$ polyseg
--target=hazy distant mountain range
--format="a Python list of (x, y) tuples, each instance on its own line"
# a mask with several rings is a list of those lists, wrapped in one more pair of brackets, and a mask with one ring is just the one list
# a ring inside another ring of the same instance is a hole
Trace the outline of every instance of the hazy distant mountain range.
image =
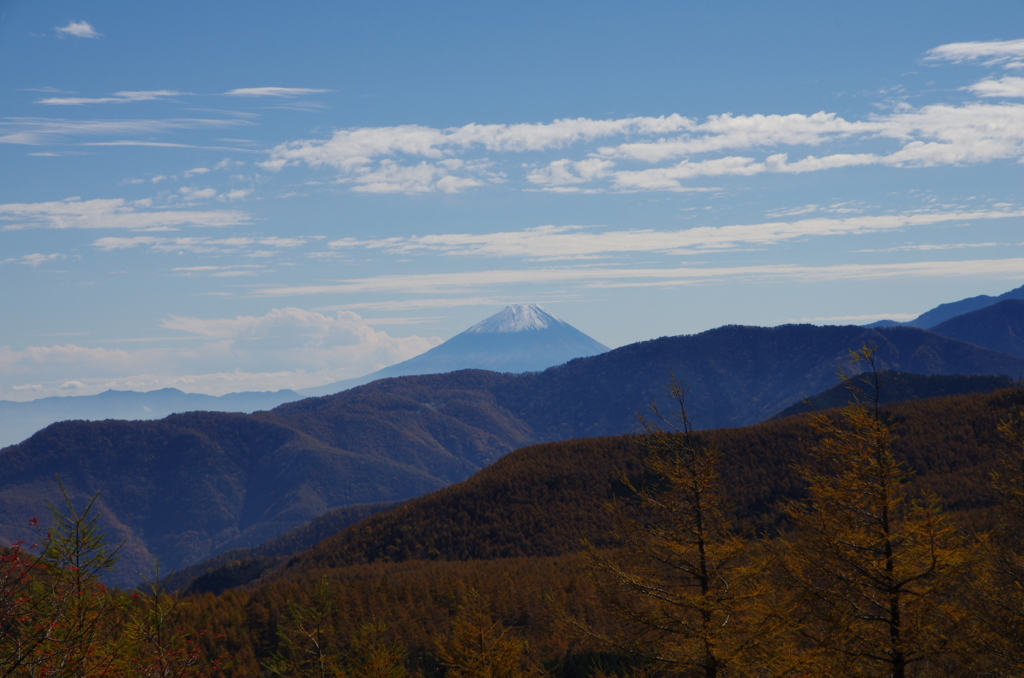
[(171, 388), (151, 392), (109, 391), (93, 396), (52, 397), (25, 402), (0, 401), (0, 448), (19, 442), (46, 426), (57, 421), (118, 419), (137, 420), (159, 419), (174, 413), (197, 411), (247, 412), (272, 409), (278, 405), (305, 397), (331, 394), (386, 377), (447, 372), (469, 368), (485, 369), (500, 372), (520, 372), (541, 370), (573, 359), (605, 352), (608, 348), (537, 305), (512, 305), (449, 340), (419, 356), (367, 375), (297, 392), (289, 390), (258, 393), (233, 393), (218, 397), (199, 394), (187, 394)]
[(932, 329), (948, 320), (964, 314), (979, 310), (1006, 300), (1024, 300), (1024, 285), (996, 297), (981, 295), (954, 302), (942, 304), (922, 314), (913, 320), (904, 322), (900, 322), (889, 320), (883, 320), (867, 325), (867, 327), (910, 326), (928, 329)]
[(636, 413), (660, 395), (673, 373), (689, 387), (688, 405), (699, 428), (738, 426), (763, 420), (799, 400), (834, 385), (837, 366), (848, 363), (848, 350), (877, 343), (881, 368), (926, 374), (1024, 374), (1024, 359), (909, 327), (880, 328), (790, 325), (773, 328), (729, 326), (697, 334), (642, 342), (538, 372), (514, 374), (467, 370), (444, 374), (385, 379), (330, 396), (303, 400), (251, 415), (202, 412), (174, 415), (159, 421), (66, 422), (49, 426), (22, 443), (0, 451), (0, 542), (26, 537), (25, 516), (45, 515), (45, 505), (58, 499), (55, 474), (59, 474), (73, 495), (82, 499), (103, 490), (99, 500), (110, 538), (126, 541), (122, 573), (126, 580), (147, 572), (157, 557), (165, 570), (185, 566), (230, 548), (253, 546), (339, 506), (408, 499), (462, 480), (518, 447), (532, 443), (636, 431)]
[(283, 403), (300, 399), (300, 394), (290, 390), (271, 392), (241, 392), (215, 396), (183, 392), (173, 387), (147, 392), (109, 390), (99, 394), (88, 396), (49, 397), (26, 402), (0, 401), (0, 448), (16, 443), (54, 422), (69, 420), (96, 420), (113, 419), (140, 420), (161, 419), (173, 413), (192, 411), (251, 412), (271, 409)]
[[(18, 442), (51, 423), (67, 420), (139, 419), (159, 419), (172, 413), (196, 411), (251, 412), (268, 409), (304, 397), (328, 395), (384, 378), (410, 375), (441, 373), (470, 368), (504, 372), (537, 371), (575, 359), (607, 352), (608, 348), (536, 305), (512, 305), (423, 354), (364, 376), (308, 389), (259, 393), (233, 393), (218, 397), (184, 393), (173, 388), (150, 392), (110, 391), (93, 396), (45, 398), (27, 402), (0, 401), (0, 447)], [(941, 305), (906, 323), (883, 320), (866, 327), (910, 326), (928, 328), (943, 335), (1024, 357), (1024, 316), (1015, 307), (999, 303), (1024, 299), (1023, 286), (996, 297), (983, 295)], [(959, 323), (946, 323), (959, 315), (989, 308), (999, 316), (985, 315)]]

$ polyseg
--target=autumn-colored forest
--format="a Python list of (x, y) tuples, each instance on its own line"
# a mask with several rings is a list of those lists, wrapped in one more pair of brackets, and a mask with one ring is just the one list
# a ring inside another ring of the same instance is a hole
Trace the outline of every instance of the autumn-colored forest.
[(668, 394), (676, 407), (649, 414), (640, 435), (541, 444), (514, 452), (464, 482), (371, 516), (293, 557), (263, 555), (220, 564), (177, 595), (155, 582), (130, 592), (104, 589), (102, 575), (116, 565), (116, 545), (103, 542), (91, 510), (65, 505), (52, 528), (39, 530), (39, 547), (13, 545), (0, 562), (0, 676), (596, 676), (605, 675), (734, 677), (831, 676), (951, 677), (1024, 675), (1024, 389), (880, 405), (866, 392), (857, 406), (785, 418), (746, 428), (694, 431), (681, 389)]

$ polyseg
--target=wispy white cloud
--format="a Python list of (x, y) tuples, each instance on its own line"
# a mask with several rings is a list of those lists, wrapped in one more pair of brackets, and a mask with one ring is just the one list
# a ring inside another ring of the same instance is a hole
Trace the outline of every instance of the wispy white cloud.
[(467, 188), (483, 185), (482, 181), (473, 177), (461, 177), (453, 176), (450, 171), (442, 165), (423, 162), (414, 166), (404, 166), (389, 160), (383, 160), (375, 171), (367, 172), (358, 176), (350, 181), (355, 184), (352, 190), (356, 192), (375, 193), (420, 193), (438, 191), (449, 193), (457, 193)]
[(184, 186), (178, 189), (180, 195), (189, 200), (207, 200), (212, 199), (217, 196), (217, 191), (212, 188), (207, 188), (201, 189), (189, 186)]
[(211, 171), (209, 168), (203, 167), (198, 167), (185, 171), (182, 176), (186, 179), (190, 178), (193, 176), (198, 175), (205, 174)]
[[(681, 191), (708, 188), (688, 185), (688, 181), (704, 177), (751, 176), (767, 172), (796, 174), (862, 166), (913, 167), (965, 164), (1024, 157), (1024, 104), (971, 102), (963, 105), (937, 104), (916, 109), (903, 105), (891, 113), (849, 122), (833, 113), (778, 115), (714, 115), (701, 122), (677, 115), (613, 120), (570, 119), (544, 124), (502, 125), (471, 125), (443, 130), (414, 125), (341, 130), (324, 140), (302, 140), (276, 146), (261, 167), (275, 171), (301, 162), (313, 168), (330, 167), (341, 171), (341, 182), (351, 184), (354, 191), (418, 193), (432, 191), (455, 191), (506, 178), (492, 160), (469, 157), (479, 150), (502, 154), (536, 152), (579, 146), (577, 157), (566, 157), (526, 169), (526, 183), (547, 190), (567, 191), (590, 187), (624, 191)], [(973, 86), (1007, 97), (1024, 88), (1024, 79), (1006, 78)], [(878, 150), (807, 155), (802, 148), (846, 143), (869, 144)], [(590, 142), (613, 137), (628, 137), (622, 144), (593, 147)]]
[(52, 395), (77, 395), (100, 392), (109, 388), (142, 391), (166, 387), (214, 395), (240, 391), (309, 387), (366, 374), (417, 355), (440, 343), (437, 337), (394, 337), (377, 330), (355, 313), (343, 311), (330, 315), (297, 308), (274, 309), (261, 316), (239, 316), (232, 318), (205, 318), (170, 316), (161, 323), (162, 329), (182, 333), (188, 341), (186, 348), (167, 338), (134, 338), (124, 341), (130, 345), (143, 344), (144, 348), (114, 348), (74, 345), (30, 346), (20, 350), (0, 346), (0, 397), (22, 400)]
[(243, 253), (255, 248), (270, 248), (281, 249), (298, 247), (308, 242), (306, 238), (252, 237), (212, 238), (208, 237), (170, 237), (150, 236), (112, 237), (97, 238), (91, 245), (102, 251), (112, 251), (139, 248), (145, 248), (155, 252), (187, 252), (204, 254), (211, 253)]
[(709, 116), (703, 124), (692, 121), (685, 130), (685, 135), (673, 138), (659, 138), (652, 142), (628, 142), (617, 146), (600, 148), (597, 152), (600, 157), (629, 159), (655, 163), (702, 153), (785, 145), (807, 145), (814, 146), (859, 134), (872, 134), (882, 130), (884, 126), (872, 121), (847, 121), (833, 113), (819, 112), (814, 114), (762, 115), (737, 116), (730, 114)]
[(1024, 275), (1024, 258), (913, 262), (886, 264), (848, 264), (828, 266), (810, 266), (790, 264), (724, 267), (697, 266), (670, 268), (633, 268), (589, 267), (488, 270), (451, 273), (392, 275), (347, 280), (334, 284), (256, 288), (250, 293), (254, 296), (275, 298), (325, 294), (347, 294), (373, 292), (400, 294), (433, 294), (477, 290), (491, 286), (528, 285), (562, 285), (584, 288), (668, 287), (722, 281), (753, 283), (779, 281), (810, 283), (841, 280), (875, 280), (903, 276), (934, 278), (970, 276), (1002, 276), (1018, 279)]
[(963, 222), (1024, 217), (1023, 209), (946, 211), (839, 218), (817, 218), (715, 227), (698, 227), (676, 231), (632, 230), (595, 232), (595, 227), (549, 225), (510, 232), (475, 234), (440, 234), (367, 240), (344, 238), (331, 241), (329, 247), (339, 250), (355, 248), (379, 249), (395, 254), (434, 253), (463, 256), (524, 257), (535, 259), (568, 259), (634, 252), (657, 252), (671, 254), (695, 254), (747, 246), (766, 246), (801, 238), (872, 233), (951, 222)]
[(313, 167), (332, 166), (346, 171), (365, 166), (378, 157), (399, 154), (437, 159), (443, 158), (447, 150), (480, 147), (490, 151), (507, 152), (538, 151), (561, 147), (578, 141), (631, 133), (664, 133), (676, 131), (692, 124), (692, 120), (674, 115), (660, 118), (630, 118), (617, 120), (563, 119), (551, 123), (496, 125), (470, 124), (459, 128), (438, 129), (415, 125), (375, 128), (360, 128), (336, 131), (328, 140), (302, 140), (278, 145), (270, 151), (271, 159), (261, 164), (265, 169), (279, 170), (288, 165), (304, 163)]
[(22, 263), (36, 267), (48, 262), (65, 258), (65, 255), (60, 253), (48, 254), (34, 253), (32, 254), (24, 255), (21, 260)]
[(942, 61), (954, 63), (977, 62), (982, 62), (986, 65), (1002, 65), (1006, 66), (1024, 60), (1024, 39), (1003, 41), (986, 41), (951, 43), (934, 48), (928, 51), (925, 57), (925, 61)]
[(84, 143), (83, 146), (136, 147), (175, 148), (201, 149), (206, 150), (233, 151), (251, 153), (258, 152), (253, 150), (233, 147), (215, 146), (208, 146), (166, 142), (154, 142), (130, 140), (122, 140), (110, 142), (96, 142)]
[(369, 309), (379, 311), (417, 310), (477, 306), (500, 307), (522, 301), (519, 297), (485, 296), (460, 296), (441, 298), (388, 300), (370, 301), (320, 307), (312, 309), (320, 311), (359, 310)]
[(1024, 78), (1020, 77), (1004, 77), (1004, 78), (992, 80), (982, 80), (967, 87), (967, 89), (982, 97), (1024, 97)]
[(230, 96), (253, 97), (267, 97), (288, 98), (312, 94), (329, 92), (331, 90), (323, 89), (299, 88), (269, 87), (259, 87), (255, 88), (244, 88), (234, 89), (224, 93)]
[(70, 21), (66, 26), (60, 27), (54, 27), (59, 37), (68, 36), (72, 36), (82, 38), (97, 38), (102, 37), (102, 34), (96, 32), (92, 25), (85, 21)]
[(615, 164), (611, 161), (598, 158), (592, 158), (581, 161), (561, 160), (551, 162), (547, 167), (532, 171), (527, 176), (527, 181), (549, 187), (566, 186), (585, 183), (604, 177)]
[[(205, 119), (168, 119), (164, 120), (144, 119), (122, 120), (72, 120), (56, 118), (5, 118), (0, 121), (0, 143), (39, 145), (65, 142), (68, 138), (81, 136), (118, 135), (151, 135), (191, 129), (212, 128), (228, 128), (252, 123), (243, 120)], [(125, 142), (113, 142), (113, 145), (157, 145), (156, 142)], [(244, 150), (231, 148), (226, 150)]]
[(219, 195), (217, 197), (218, 201), (226, 202), (244, 199), (253, 193), (253, 189), (235, 189)]
[(35, 203), (18, 203), (0, 204), (0, 221), (3, 230), (30, 228), (47, 228), (60, 229), (75, 228), (88, 229), (103, 228), (126, 229), (145, 229), (188, 226), (207, 227), (224, 227), (248, 224), (251, 219), (249, 214), (235, 210), (196, 211), (192, 210), (151, 210), (145, 203), (131, 202), (121, 199), (104, 199), (82, 200), (76, 197), (58, 201)]
[(35, 103), (49, 105), (75, 105), (117, 103), (127, 103), (159, 100), (186, 94), (182, 92), (167, 90), (156, 90), (154, 91), (127, 91), (117, 92), (108, 97), (94, 98), (70, 97), (52, 97), (39, 100)]

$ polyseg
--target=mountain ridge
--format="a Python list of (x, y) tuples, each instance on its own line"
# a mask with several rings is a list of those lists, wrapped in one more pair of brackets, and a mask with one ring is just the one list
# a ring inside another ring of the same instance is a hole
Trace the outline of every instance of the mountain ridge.
[(757, 423), (804, 397), (834, 385), (836, 368), (851, 369), (849, 350), (876, 343), (880, 368), (935, 374), (1015, 374), (1024, 371), (1024, 360), (916, 328), (867, 329), (854, 326), (785, 325), (774, 328), (728, 326), (701, 333), (642, 342), (538, 372), (507, 374), (477, 370), (385, 379), (337, 394), (293, 402), (252, 415), (199, 412), (173, 415), (157, 422), (67, 422), (52, 425), (22, 443), (0, 451), (0, 542), (29, 537), (23, 516), (45, 514), (46, 503), (60, 500), (53, 476), (58, 473), (76, 499), (86, 500), (100, 490), (110, 538), (127, 540), (125, 577), (149, 574), (155, 557), (169, 570), (184, 567), (225, 550), (260, 543), (336, 507), (408, 499), (462, 480), (517, 448), (542, 442), (635, 432), (637, 412), (664, 395), (664, 386), (674, 373), (690, 389), (687, 402), (698, 428), (718, 428)]
[(0, 449), (23, 440), (44, 427), (58, 421), (119, 419), (132, 420), (151, 420), (160, 419), (174, 413), (192, 411), (252, 412), (271, 409), (283, 403), (302, 398), (296, 391), (288, 390), (253, 392), (234, 392), (218, 396), (185, 392), (174, 388), (165, 388), (145, 392), (116, 390), (110, 389), (99, 394), (84, 396), (54, 396), (28, 401), (12, 401), (0, 400)]
[(977, 310), (958, 316), (937, 325), (931, 329), (942, 335), (1011, 354), (1020, 357), (1024, 357), (1024, 299), (1007, 299)]
[(1024, 285), (997, 296), (981, 295), (941, 304), (923, 313), (911, 321), (901, 322), (890, 320), (881, 320), (864, 326), (870, 328), (900, 326), (907, 326), (931, 329), (940, 324), (955, 317), (985, 308), (1001, 301), (1011, 299), (1024, 300)]

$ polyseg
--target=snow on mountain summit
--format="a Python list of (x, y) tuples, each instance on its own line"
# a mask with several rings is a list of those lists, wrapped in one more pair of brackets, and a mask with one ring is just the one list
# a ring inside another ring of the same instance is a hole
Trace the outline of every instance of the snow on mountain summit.
[(565, 323), (537, 304), (514, 304), (508, 306), (500, 312), (474, 325), (464, 332), (469, 333), (503, 333), (545, 329), (552, 326)]

